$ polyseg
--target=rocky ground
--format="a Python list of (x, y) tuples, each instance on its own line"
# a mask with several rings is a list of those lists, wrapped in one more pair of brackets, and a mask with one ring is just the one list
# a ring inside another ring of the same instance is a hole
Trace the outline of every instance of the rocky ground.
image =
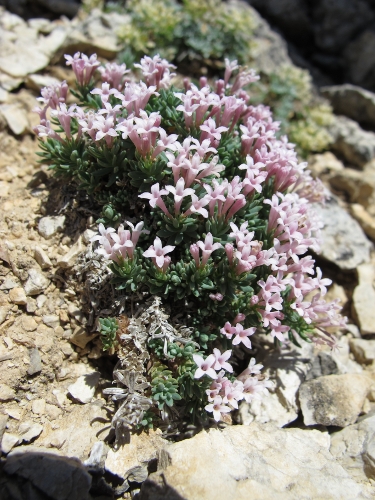
[[(331, 298), (340, 298), (349, 319), (348, 330), (340, 335), (340, 349), (334, 353), (305, 344), (302, 349), (288, 347), (278, 350), (261, 338), (260, 359), (277, 388), (261, 402), (241, 406), (235, 424), (204, 431), (189, 439), (173, 442), (165, 440), (160, 430), (128, 436), (128, 441), (114, 450), (110, 430), (112, 407), (101, 393), (111, 382), (114, 360), (102, 353), (94, 319), (106, 303), (93, 305), (82, 278), (97, 215), (37, 164), (37, 144), (31, 130), (37, 119), (31, 112), (40, 88), (57, 78), (71, 80), (72, 74), (61, 65), (61, 54), (80, 49), (113, 59), (119, 49), (115, 33), (123, 18), (117, 14), (103, 15), (94, 10), (89, 17), (51, 22), (35, 18), (27, 23), (20, 18), (0, 10), (0, 236), (0, 430), (1, 448), (0, 497), (5, 499), (72, 500), (123, 498), (186, 500), (218, 499), (366, 499), (375, 496), (375, 258), (372, 246), (375, 239), (375, 134), (360, 127), (375, 128), (375, 94), (350, 85), (323, 88), (322, 93), (331, 101), (337, 115), (331, 130), (334, 137), (332, 151), (310, 158), (311, 169), (335, 193), (320, 211), (324, 221), (322, 253), (317, 258), (325, 273), (335, 281), (329, 292)], [(257, 31), (259, 59), (268, 66), (288, 59), (284, 42), (260, 19)]]

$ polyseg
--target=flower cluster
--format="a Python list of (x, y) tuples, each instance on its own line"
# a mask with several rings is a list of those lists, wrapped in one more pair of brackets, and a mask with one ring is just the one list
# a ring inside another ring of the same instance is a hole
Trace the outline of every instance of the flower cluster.
[[(260, 332), (268, 333), (276, 343), (308, 341), (335, 347), (335, 338), (327, 327), (344, 325), (337, 302), (327, 303), (324, 299), (330, 280), (323, 278), (308, 250), (318, 251), (320, 222), (313, 213), (311, 201), (323, 201), (325, 191), (319, 181), (313, 181), (305, 164), (300, 162), (292, 144), (279, 133), (279, 123), (274, 121), (268, 107), (251, 105), (247, 89), (258, 78), (253, 71), (239, 67), (236, 61), (226, 60), (225, 78), (210, 84), (202, 77), (198, 87), (185, 79), (184, 90), (172, 87), (173, 66), (159, 56), (145, 57), (134, 67), (143, 77), (138, 83), (123, 65), (112, 63), (98, 68), (96, 57), (77, 54), (67, 59), (77, 77), (77, 91), (72, 95), (81, 100), (67, 107), (67, 83), (42, 90), (43, 108), (37, 108), (42, 123), (34, 129), (40, 138), (42, 160), (59, 174), (74, 180), (80, 189), (85, 189), (103, 209), (98, 236), (92, 238), (97, 253), (108, 261), (118, 293), (152, 294), (167, 302), (183, 331), (164, 325), (152, 332), (148, 345), (152, 369), (147, 364), (143, 376), (149, 376), (152, 389), (145, 397), (155, 400), (154, 417), (173, 418), (167, 407), (179, 405), (194, 416), (212, 412), (216, 421), (244, 400), (248, 402), (266, 392), (271, 383), (259, 374), (261, 367), (252, 359), (248, 368), (235, 375), (236, 353), (249, 356), (252, 346), (251, 337)], [(95, 69), (103, 81), (97, 83)]]

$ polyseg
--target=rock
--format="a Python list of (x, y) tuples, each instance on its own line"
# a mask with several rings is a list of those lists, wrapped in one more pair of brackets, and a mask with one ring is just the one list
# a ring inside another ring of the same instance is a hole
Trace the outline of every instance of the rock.
[(45, 408), (45, 412), (48, 417), (52, 420), (54, 420), (58, 418), (62, 413), (62, 410), (58, 407), (53, 404), (50, 404), (46, 403)]
[(315, 177), (320, 177), (322, 174), (342, 171), (345, 168), (343, 164), (333, 153), (329, 152), (324, 152), (326, 153), (312, 155), (309, 159), (309, 169), (311, 170)]
[[(2, 440), (5, 431), (9, 416), (8, 415), (0, 414), (0, 445)], [(1, 444), (0, 446), (0, 453), (1, 451)]]
[[(30, 125), (28, 119), (26, 110), (16, 104), (2, 104), (0, 107), (0, 115), (2, 115), (11, 131), (16, 135), (21, 135), (27, 133), (30, 129)], [(0, 58), (1, 61), (1, 55)]]
[(360, 363), (367, 364), (371, 364), (375, 359), (375, 340), (355, 339), (350, 339), (350, 347), (351, 351), (354, 355), (355, 359)]
[(40, 219), (38, 226), (38, 231), (40, 235), (46, 239), (49, 239), (57, 233), (63, 229), (65, 222), (65, 216), (48, 216)]
[(368, 481), (369, 478), (375, 479), (375, 451), (374, 447), (375, 437), (375, 415), (371, 414), (360, 418), (358, 423), (349, 426), (331, 435), (331, 442), (330, 451), (343, 468), (347, 470), (356, 481)]
[(337, 364), (333, 358), (330, 353), (324, 352), (319, 352), (312, 362), (311, 367), (307, 374), (305, 378), (306, 381), (318, 378), (322, 376), (330, 375), (339, 373), (339, 370)]
[(84, 463), (85, 466), (93, 467), (98, 468), (104, 468), (105, 464), (106, 457), (109, 451), (108, 446), (102, 441), (97, 441), (93, 446), (88, 459)]
[(70, 337), (69, 341), (75, 345), (83, 349), (84, 349), (89, 342), (98, 336), (98, 334), (88, 334), (85, 328), (81, 327), (77, 327), (74, 331), (72, 336)]
[(15, 393), (14, 389), (5, 384), (0, 384), (0, 401), (3, 402), (7, 401), (12, 400), (14, 399), (16, 394)]
[(35, 259), (41, 267), (43, 269), (47, 269), (53, 266), (48, 256), (44, 250), (39, 246), (36, 246), (34, 251), (34, 255)]
[(33, 348), (28, 350), (30, 363), (27, 371), (28, 375), (32, 376), (33, 375), (37, 373), (41, 372), (42, 368), (41, 358), (39, 352), (37, 348)]
[(90, 403), (95, 393), (96, 388), (99, 382), (100, 374), (99, 372), (93, 372), (82, 376), (78, 378), (76, 382), (68, 387), (68, 390), (71, 396), (79, 401), (84, 404)]
[(330, 176), (329, 180), (331, 187), (339, 191), (342, 191), (347, 194), (351, 203), (359, 203), (364, 206), (369, 205), (369, 200), (375, 189), (375, 175), (368, 172), (364, 176), (364, 173), (350, 168), (346, 168)]
[(49, 450), (39, 448), (32, 446), (23, 446), (11, 453), (7, 458), (4, 470), (8, 475), (15, 475), (20, 479), (26, 479), (34, 486), (52, 500), (88, 500), (92, 479), (81, 463), (75, 459), (57, 455)]
[(362, 408), (370, 386), (370, 380), (366, 375), (358, 374), (346, 374), (342, 375), (329, 375), (305, 382), (301, 386), (299, 392), (299, 398), (304, 420), (305, 426), (317, 425), (345, 427), (355, 422)]
[(272, 351), (262, 362), (264, 366), (263, 373), (271, 379), (275, 383), (274, 390), (270, 390), (270, 394), (260, 400), (255, 400), (251, 403), (242, 402), (239, 411), (239, 421), (241, 424), (248, 425), (254, 421), (264, 423), (271, 422), (277, 426), (281, 427), (293, 421), (298, 417), (298, 413), (300, 408), (297, 395), (299, 388), (305, 377), (310, 367), (310, 363), (313, 357), (313, 345), (304, 343), (302, 349), (292, 346), (288, 346), (280, 350), (278, 349)]
[(48, 286), (50, 282), (39, 270), (35, 269), (29, 269), (28, 273), (29, 277), (24, 285), (24, 289), (27, 295), (38, 295), (44, 291)]
[(23, 329), (29, 332), (35, 331), (37, 329), (38, 325), (38, 324), (32, 316), (25, 316), (27, 315), (23, 316), (21, 322)]
[(3, 197), (7, 197), (9, 193), (9, 184), (3, 181), (0, 181), (0, 188), (1, 196)]
[(320, 90), (321, 94), (330, 101), (335, 114), (346, 116), (359, 123), (368, 126), (375, 126), (375, 94), (360, 87), (350, 84), (342, 84), (344, 85), (339, 85), (323, 87)]
[(339, 204), (336, 198), (332, 196), (324, 205), (314, 205), (314, 209), (323, 222), (324, 226), (321, 232), (321, 256), (327, 260), (335, 264), (342, 270), (352, 270), (361, 264), (370, 262), (370, 250), (373, 246), (367, 239), (363, 231), (359, 225)]
[(362, 169), (365, 164), (372, 160), (375, 156), (375, 133), (364, 131), (357, 123), (350, 119), (342, 116), (337, 116), (330, 128), (330, 132), (333, 138), (332, 150), (335, 152), (350, 164)]
[(20, 287), (16, 287), (12, 289), (11, 289), (9, 293), (9, 299), (15, 304), (22, 305), (26, 305), (27, 303), (27, 298), (24, 289)]
[(64, 414), (64, 418), (58, 420), (59, 427), (55, 430), (51, 429), (39, 438), (37, 442), (42, 446), (52, 447), (58, 447), (64, 455), (76, 457), (83, 461), (87, 459), (93, 446), (98, 440), (106, 437), (108, 429), (108, 415), (105, 409), (99, 404), (95, 403), (82, 405), (70, 405), (69, 412)]
[(25, 442), (27, 443), (38, 437), (43, 431), (43, 426), (37, 423), (35, 423), (31, 421), (27, 421), (22, 423), (21, 423), (18, 431), (20, 436), (19, 443)]
[(41, 415), (45, 413), (46, 409), (46, 403), (45, 399), (36, 399), (32, 401), (32, 411), (34, 414)]
[(20, 437), (16, 435), (11, 433), (5, 432), (3, 435), (1, 443), (1, 449), (4, 454), (8, 454), (12, 449), (18, 442)]
[(352, 215), (358, 222), (368, 237), (375, 241), (375, 218), (370, 215), (362, 205), (358, 204), (350, 204), (350, 210)]
[(32, 90), (38, 91), (39, 93), (42, 88), (58, 84), (60, 84), (60, 81), (56, 78), (51, 76), (38, 74), (31, 74), (26, 77), (25, 83), (26, 87)]
[(130, 442), (121, 446), (117, 451), (110, 449), (105, 462), (105, 469), (125, 480), (129, 475), (129, 471), (133, 470), (136, 467), (143, 467), (147, 470), (148, 463), (152, 460), (156, 460), (158, 453), (167, 443), (167, 441), (161, 437), (161, 430), (152, 431), (151, 429), (148, 433), (132, 434), (130, 436)]
[(357, 268), (358, 279), (359, 283), (354, 290), (352, 301), (352, 305), (353, 313), (357, 321), (362, 335), (370, 335), (375, 333), (375, 308), (373, 307), (375, 299), (375, 291), (373, 286), (374, 276), (374, 267), (369, 263), (368, 265), (362, 265)]
[(0, 326), (6, 319), (10, 308), (7, 306), (0, 306)]
[(57, 260), (57, 264), (59, 267), (66, 268), (72, 268), (79, 254), (83, 252), (84, 248), (82, 241), (82, 237), (80, 236), (76, 243), (74, 244), (67, 254), (66, 254)]
[(9, 93), (1, 87), (0, 88), (0, 103), (4, 103), (8, 101), (9, 97)]
[(82, 235), (82, 239), (84, 244), (86, 244), (86, 245), (90, 243), (92, 237), (94, 237), (97, 233), (97, 231), (94, 231), (90, 229), (86, 229)]
[(331, 500), (347, 499), (350, 491), (350, 499), (362, 499), (363, 490), (335, 460), (329, 452), (330, 439), (328, 434), (313, 430), (308, 431), (299, 429), (278, 429), (269, 424), (254, 423), (249, 426), (230, 426), (221, 431), (217, 429), (201, 432), (192, 438), (168, 445), (162, 450), (158, 464), (158, 472), (151, 474), (141, 488), (139, 500), (175, 500), (179, 499), (190, 500), (227, 500), (231, 498), (238, 500), (260, 499), (265, 500), (285, 500), (318, 499), (327, 498), (327, 491)]
[(56, 328), (60, 324), (60, 320), (59, 316), (55, 315), (44, 315), (42, 318), (44, 324), (52, 328)]
[(348, 80), (357, 85), (367, 88), (373, 88), (373, 84), (375, 76), (374, 68), (375, 64), (375, 33), (371, 30), (367, 30), (362, 33), (346, 47), (344, 54), (344, 64), (346, 69)]

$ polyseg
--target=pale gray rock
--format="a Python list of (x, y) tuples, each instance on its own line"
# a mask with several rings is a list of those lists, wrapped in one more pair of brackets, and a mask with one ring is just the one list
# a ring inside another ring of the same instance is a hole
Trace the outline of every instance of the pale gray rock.
[(372, 363), (375, 359), (375, 340), (357, 339), (350, 339), (350, 347), (351, 351), (356, 359), (359, 363), (368, 364)]
[(330, 101), (335, 114), (346, 116), (359, 123), (369, 126), (375, 126), (375, 94), (358, 86), (350, 84), (345, 84), (341, 85), (337, 85), (324, 87), (320, 89), (321, 94)]
[(57, 265), (60, 267), (65, 268), (69, 268), (73, 267), (78, 256), (83, 252), (84, 248), (82, 240), (82, 236), (81, 235), (68, 252), (57, 260)]
[(43, 88), (49, 86), (53, 85), (57, 85), (61, 83), (57, 78), (51, 76), (38, 74), (32, 74), (27, 76), (25, 83), (26, 87), (32, 90), (39, 91)]
[(48, 256), (44, 250), (39, 246), (36, 246), (34, 250), (34, 257), (35, 259), (41, 267), (43, 269), (47, 269), (53, 266)]
[(93, 446), (88, 459), (84, 463), (85, 466), (94, 467), (99, 467), (104, 468), (106, 457), (109, 451), (109, 447), (102, 441), (97, 441)]
[(139, 500), (183, 499), (188, 500), (227, 500), (231, 498), (238, 500), (260, 499), (265, 500), (294, 500), (327, 498), (327, 491), (331, 500), (342, 500), (370, 498), (365, 488), (355, 482), (345, 470), (335, 460), (329, 452), (330, 440), (328, 434), (313, 430), (309, 431), (298, 429), (278, 429), (270, 424), (253, 423), (249, 426), (231, 426), (222, 430), (212, 429), (208, 432), (203, 431), (192, 438), (165, 446), (160, 455), (157, 472), (150, 475), (141, 488)]
[(12, 388), (5, 384), (0, 384), (0, 401), (3, 402), (15, 399), (16, 394), (14, 390)]
[(335, 264), (342, 270), (352, 270), (357, 268), (361, 264), (370, 262), (370, 251), (373, 246), (366, 237), (362, 229), (356, 220), (349, 215), (339, 204), (336, 198), (332, 196), (325, 205), (315, 204), (314, 208), (324, 225), (321, 231), (321, 250), (320, 255), (325, 259)]
[(60, 320), (59, 316), (55, 315), (44, 315), (42, 318), (44, 324), (52, 328), (56, 328), (60, 324)]
[(239, 410), (239, 423), (246, 425), (250, 425), (253, 421), (264, 423), (271, 422), (279, 428), (297, 419), (300, 408), (297, 394), (300, 386), (304, 380), (310, 368), (313, 357), (313, 344), (303, 343), (301, 348), (290, 345), (273, 351), (261, 362), (264, 366), (262, 373), (270, 378), (274, 383), (274, 389), (270, 389), (270, 394), (264, 397), (260, 400), (255, 400), (249, 404), (245, 402), (241, 402)]
[(331, 435), (331, 441), (330, 452), (343, 467), (343, 468), (349, 472), (352, 477), (358, 481), (365, 481), (370, 478), (375, 480), (375, 414), (369, 414), (359, 419), (358, 423), (347, 427)]
[(0, 107), (0, 114), (5, 120), (10, 130), (16, 135), (22, 135), (30, 131), (30, 125), (27, 114), (26, 110), (16, 104), (2, 104)]
[(46, 239), (49, 239), (57, 233), (57, 232), (62, 231), (65, 223), (65, 216), (49, 216), (41, 218), (38, 224), (38, 231), (40, 235)]
[(356, 319), (362, 335), (365, 336), (375, 333), (375, 310), (374, 306), (375, 300), (375, 290), (373, 286), (374, 274), (374, 269), (371, 263), (370, 264), (358, 266), (357, 271), (359, 283), (354, 290), (352, 302), (352, 306), (353, 314)]
[(19, 428), (18, 431), (20, 437), (19, 442), (19, 443), (23, 442), (28, 443), (39, 436), (42, 432), (43, 430), (43, 426), (37, 423), (35, 423), (31, 421), (26, 421), (22, 423), (21, 423)]
[[(0, 414), (0, 444), (3, 437), (6, 427), (9, 417), (7, 414)], [(1, 445), (0, 447), (0, 452), (1, 450)]]
[(75, 399), (79, 401), (84, 404), (90, 403), (95, 393), (96, 388), (99, 382), (100, 374), (99, 372), (93, 372), (82, 376), (78, 378), (76, 382), (68, 387), (68, 391), (71, 396)]
[(24, 289), (21, 287), (16, 287), (11, 290), (10, 289), (9, 296), (10, 300), (15, 304), (20, 305), (26, 305), (27, 303), (27, 298)]
[(28, 446), (23, 446), (8, 455), (4, 470), (9, 475), (15, 475), (19, 478), (28, 480), (34, 486), (46, 495), (52, 500), (89, 500), (89, 493), (92, 479), (79, 460), (58, 455), (49, 450)]
[(37, 348), (33, 348), (28, 351), (29, 355), (29, 359), (30, 363), (27, 371), (28, 375), (32, 376), (33, 375), (42, 371), (42, 366), (40, 354), (38, 349)]
[(366, 374), (345, 374), (343, 375), (333, 375), (323, 376), (303, 383), (299, 390), (299, 398), (304, 420), (305, 426), (317, 425), (345, 427), (355, 422), (361, 411), (371, 385), (371, 380)]
[(355, 121), (343, 116), (336, 116), (334, 121), (330, 128), (330, 132), (334, 141), (331, 147), (334, 152), (335, 152), (350, 164), (362, 169), (365, 164), (372, 160), (375, 156), (375, 133), (363, 130)]
[(15, 434), (6, 432), (2, 435), (1, 448), (2, 453), (7, 454), (12, 450), (14, 446), (16, 446), (19, 441), (19, 436)]
[(84, 349), (89, 342), (98, 336), (98, 334), (88, 334), (85, 328), (77, 326), (72, 335), (69, 339), (70, 342), (79, 347), (83, 349)]
[(346, 168), (339, 172), (335, 172), (332, 176), (329, 177), (329, 183), (336, 191), (343, 192), (348, 195), (349, 201), (352, 203), (359, 203), (365, 207), (370, 204), (370, 198), (373, 194), (375, 189), (375, 173), (370, 171), (365, 173), (351, 168)]
[(48, 286), (50, 282), (38, 269), (31, 268), (33, 269), (29, 269), (28, 274), (29, 277), (26, 282), (24, 286), (25, 293), (29, 296), (32, 295), (37, 295), (43, 292)]

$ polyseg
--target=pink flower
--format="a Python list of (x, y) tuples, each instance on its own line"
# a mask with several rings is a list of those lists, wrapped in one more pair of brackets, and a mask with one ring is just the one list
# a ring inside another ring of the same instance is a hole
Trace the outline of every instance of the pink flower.
[(110, 84), (108, 83), (102, 83), (102, 89), (96, 88), (91, 91), (91, 94), (98, 95), (102, 96), (101, 97), (102, 103), (107, 103), (110, 96), (117, 93), (117, 90), (114, 88), (110, 88)]
[(126, 64), (119, 65), (116, 63), (108, 63), (103, 67), (98, 67), (98, 71), (102, 74), (102, 81), (110, 84), (113, 89), (121, 90), (123, 83), (123, 76), (131, 71), (126, 69)]
[(76, 77), (77, 81), (79, 85), (84, 86), (89, 84), (95, 70), (101, 64), (97, 59), (97, 55), (95, 54), (91, 55), (89, 59), (84, 53), (76, 52), (72, 58), (69, 54), (64, 56), (66, 60), (66, 65), (71, 65)]
[(164, 202), (161, 197), (162, 196), (168, 194), (168, 191), (165, 189), (160, 189), (159, 184), (158, 182), (151, 187), (151, 193), (143, 193), (139, 195), (140, 198), (149, 199), (150, 206), (154, 209), (157, 205), (164, 212), (167, 217), (171, 218), (171, 215), (167, 209)]
[(231, 357), (232, 351), (233, 350), (228, 350), (223, 353), (221, 353), (219, 349), (215, 348), (214, 347), (213, 352), (213, 353), (215, 357), (215, 362), (214, 366), (213, 366), (215, 370), (219, 370), (223, 369), (231, 373), (233, 372), (233, 367), (226, 361)]
[(194, 378), (201, 378), (205, 374), (213, 379), (217, 379), (217, 375), (213, 367), (216, 361), (215, 356), (212, 354), (208, 356), (205, 360), (201, 355), (193, 354), (193, 359), (198, 367), (194, 375)]
[(206, 237), (204, 242), (200, 241), (197, 242), (198, 247), (202, 250), (202, 258), (201, 267), (204, 267), (213, 252), (214, 251), (222, 247), (223, 246), (219, 243), (214, 243), (213, 245), (213, 237), (211, 233), (207, 233)]
[(175, 215), (179, 214), (183, 198), (189, 196), (194, 195), (194, 189), (190, 188), (185, 188), (185, 180), (181, 177), (177, 182), (175, 187), (173, 186), (166, 186), (166, 190), (173, 194), (174, 195), (175, 207), (174, 205), (175, 211)]
[(256, 327), (252, 327), (247, 329), (244, 329), (242, 325), (238, 322), (235, 327), (235, 331), (233, 332), (235, 335), (234, 339), (232, 341), (233, 345), (237, 345), (241, 343), (241, 342), (249, 349), (251, 349), (251, 343), (248, 337), (252, 335), (256, 332)]
[(213, 416), (216, 421), (220, 421), (221, 417), (222, 419), (222, 414), (228, 413), (232, 410), (231, 409), (223, 404), (223, 398), (220, 396), (215, 396), (213, 403), (205, 406), (205, 410), (208, 412), (213, 413)]
[(162, 243), (159, 237), (156, 237), (154, 241), (154, 245), (151, 245), (147, 251), (143, 253), (143, 257), (151, 258), (156, 266), (162, 269), (165, 263), (166, 258), (165, 255), (171, 252), (175, 249), (175, 246), (170, 246), (168, 245), (163, 248)]

